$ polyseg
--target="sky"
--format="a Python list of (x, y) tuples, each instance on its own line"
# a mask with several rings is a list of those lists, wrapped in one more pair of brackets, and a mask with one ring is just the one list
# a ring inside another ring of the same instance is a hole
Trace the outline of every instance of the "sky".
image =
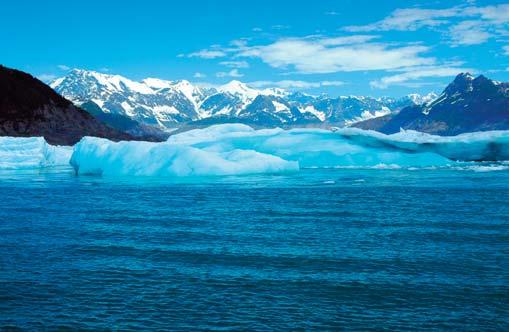
[(509, 1), (420, 1), (326, 0), (304, 1), (270, 0), (244, 1), (216, 0), (174, 1), (152, 0), (137, 1), (123, 0), (97, 1), (18, 0), (2, 2), (0, 14), (0, 64), (26, 71), (46, 81), (62, 76), (72, 67), (122, 75), (135, 80), (151, 77), (171, 80), (186, 79), (194, 83), (217, 85), (236, 79), (258, 87), (276, 87), (335, 95), (401, 96), (410, 93), (440, 92), (458, 73), (467, 71), (502, 81), (509, 81)]

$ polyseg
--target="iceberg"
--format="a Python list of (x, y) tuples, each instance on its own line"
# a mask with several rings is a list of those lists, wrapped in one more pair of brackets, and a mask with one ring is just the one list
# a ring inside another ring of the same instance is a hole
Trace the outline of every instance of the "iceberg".
[(402, 130), (397, 134), (387, 135), (376, 132), (352, 128), (345, 128), (338, 131), (338, 134), (359, 144), (372, 147), (390, 149), (396, 149), (413, 153), (432, 152), (456, 161), (504, 161), (509, 160), (509, 131), (492, 131), (468, 133), (462, 134), (455, 136), (437, 136), (410, 130), (406, 131)]
[[(486, 161), (509, 161), (509, 131), (478, 132), (450, 137), (435, 136), (412, 131), (404, 131), (390, 135), (353, 128), (344, 128), (335, 130), (313, 129), (264, 129), (256, 130), (243, 124), (225, 124), (192, 130), (171, 136), (166, 142), (158, 143), (130, 141), (113, 142), (103, 138), (85, 137), (72, 148), (51, 146), (41, 138), (0, 138), (0, 169), (45, 167), (71, 164), (77, 174), (116, 176), (195, 176), (236, 175), (295, 172), (303, 168), (340, 168), (413, 169), (433, 167), (463, 167), (465, 162)], [(505, 164), (487, 170), (508, 168)]]
[(105, 139), (86, 137), (76, 145), (70, 162), (77, 174), (104, 175), (169, 176), (192, 176), (229, 175), (288, 172), (298, 170), (298, 162), (288, 161), (276, 156), (262, 153), (252, 150), (231, 148), (223, 151), (216, 151), (178, 144), (164, 143), (134, 142), (122, 142), (114, 143)]
[(71, 147), (53, 146), (47, 143), (43, 137), (0, 137), (0, 170), (13, 169), (29, 169), (40, 168), (69, 165), (69, 160), (73, 151)]
[[(338, 132), (319, 129), (294, 129), (290, 130), (276, 129), (269, 129), (255, 130), (248, 126), (235, 124), (236, 125), (220, 125), (202, 129), (193, 130), (169, 137), (167, 144), (188, 145), (202, 149), (225, 152), (232, 148), (254, 150), (265, 154), (274, 155), (286, 160), (297, 161), (300, 167), (306, 168), (359, 167), (370, 167), (380, 165), (395, 164), (401, 166), (429, 166), (446, 165), (452, 163), (448, 158), (432, 152), (412, 153), (403, 149), (391, 149), (384, 146), (377, 147), (354, 141), (343, 135), (343, 129)], [(363, 133), (369, 137), (375, 137), (377, 133), (364, 131), (359, 129), (359, 133)], [(344, 132), (351, 132), (347, 128)]]
[(400, 149), (391, 149), (375, 147), (353, 141), (336, 132), (318, 129), (266, 129), (256, 130), (248, 126), (239, 124), (223, 124), (189, 131), (172, 136), (164, 143), (135, 142), (112, 142), (105, 139), (86, 137), (76, 145), (70, 162), (77, 174), (149, 176), (186, 176), (233, 175), (292, 172), (297, 171), (301, 168), (350, 167), (380, 167), (386, 165), (407, 167), (414, 166), (434, 166), (452, 164), (451, 160), (434, 152), (415, 153)]

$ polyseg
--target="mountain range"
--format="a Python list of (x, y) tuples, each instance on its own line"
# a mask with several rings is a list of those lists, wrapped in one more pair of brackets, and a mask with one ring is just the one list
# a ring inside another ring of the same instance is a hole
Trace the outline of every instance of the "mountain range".
[(260, 127), (323, 127), (350, 126), (392, 134), (404, 129), (440, 135), (455, 135), (468, 132), (495, 130), (509, 130), (509, 84), (491, 80), (482, 75), (474, 77), (468, 73), (461, 73), (444, 90), (440, 96), (430, 94), (426, 96), (409, 95), (399, 99), (350, 96), (330, 97), (325, 95), (315, 96), (299, 92), (290, 92), (276, 88), (259, 90), (236, 80), (219, 87), (202, 87), (186, 81), (167, 81), (156, 79), (146, 79), (140, 82), (135, 82), (118, 75), (108, 75), (90, 71), (72, 70), (64, 77), (53, 82), (50, 87), (27, 73), (0, 66), (0, 136), (44, 136), (50, 144), (72, 145), (85, 136), (105, 137), (114, 140), (164, 140), (174, 131), (220, 123), (238, 122)]
[(354, 124), (355, 127), (380, 131), (387, 134), (398, 133), (401, 129), (408, 130), (414, 130), (432, 134), (450, 136), (468, 132), (496, 130), (509, 130), (509, 84), (491, 80), (482, 75), (474, 78), (470, 73), (461, 73), (446, 87), (441, 95), (433, 101), (419, 105), (410, 106), (396, 112), (377, 118)]
[(118, 124), (136, 121), (127, 131), (134, 135), (145, 133), (148, 128), (166, 131), (185, 126), (199, 126), (229, 122), (238, 122), (260, 127), (325, 126), (343, 126), (396, 112), (408, 106), (420, 105), (436, 98), (434, 94), (423, 96), (415, 94), (399, 98), (375, 98), (360, 96), (342, 96), (335, 98), (324, 95), (315, 96), (299, 92), (292, 92), (277, 88), (257, 89), (238, 81), (232, 81), (228, 84), (216, 87), (205, 87), (193, 84), (186, 80), (170, 81), (153, 78), (149, 78), (136, 82), (119, 75), (111, 75), (91, 71), (75, 69), (50, 84), (53, 89), (107, 123), (121, 130), (126, 129)]

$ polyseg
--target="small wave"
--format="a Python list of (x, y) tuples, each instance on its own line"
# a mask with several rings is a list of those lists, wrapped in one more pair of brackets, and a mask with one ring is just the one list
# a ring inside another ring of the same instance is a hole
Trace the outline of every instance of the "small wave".
[(481, 172), (490, 172), (505, 171), (509, 170), (509, 166), (503, 165), (469, 165), (471, 166), (457, 167), (453, 167), (453, 169), (458, 170), (468, 171)]

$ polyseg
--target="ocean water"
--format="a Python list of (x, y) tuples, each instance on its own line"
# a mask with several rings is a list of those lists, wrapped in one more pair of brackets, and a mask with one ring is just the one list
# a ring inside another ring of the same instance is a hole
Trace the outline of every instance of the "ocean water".
[(42, 171), (0, 171), (0, 329), (45, 330), (275, 330), (418, 330), (509, 331), (509, 171), (500, 165), (479, 168), (402, 170), (380, 169), (310, 169), (283, 175), (165, 179), (151, 178), (136, 179), (77, 176), (68, 168)]

